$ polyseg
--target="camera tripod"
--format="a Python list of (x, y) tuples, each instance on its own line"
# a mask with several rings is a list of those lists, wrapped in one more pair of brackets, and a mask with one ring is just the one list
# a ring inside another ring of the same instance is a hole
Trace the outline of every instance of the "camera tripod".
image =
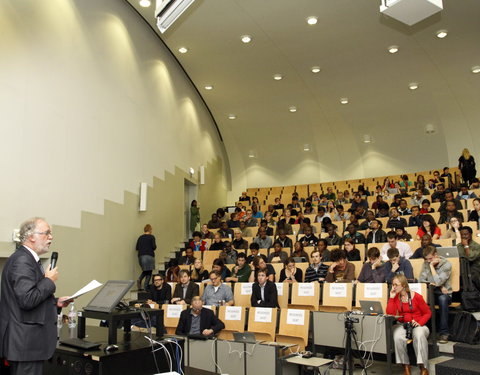
[[(359, 319), (351, 317), (350, 311), (344, 314), (345, 320), (345, 332), (346, 336), (345, 341), (345, 348), (343, 368), (343, 375), (346, 375), (347, 367), (349, 375), (353, 375), (354, 366), (353, 361), (354, 352), (352, 346), (352, 339), (355, 344), (357, 352), (359, 350), (358, 346), (357, 337), (355, 329), (353, 325), (355, 323), (359, 323)], [(367, 374), (364, 361), (362, 357), (358, 356), (361, 362), (362, 367), (365, 371), (365, 374)]]

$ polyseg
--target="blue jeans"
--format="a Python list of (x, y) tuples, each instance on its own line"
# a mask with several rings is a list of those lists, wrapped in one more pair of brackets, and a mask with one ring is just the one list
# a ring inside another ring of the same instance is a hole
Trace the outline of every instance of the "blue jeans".
[(435, 291), (435, 302), (439, 307), (439, 314), (440, 318), (437, 326), (438, 328), (438, 333), (441, 335), (448, 335), (449, 333), (448, 320), (449, 306), (451, 302), (451, 296), (447, 294), (442, 294)]

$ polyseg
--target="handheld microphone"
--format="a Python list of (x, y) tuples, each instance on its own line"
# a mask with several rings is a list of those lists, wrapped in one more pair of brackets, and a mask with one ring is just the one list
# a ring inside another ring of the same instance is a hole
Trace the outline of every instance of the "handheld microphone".
[(51, 265), (50, 269), (54, 269), (56, 266), (56, 265), (58, 258), (58, 252), (52, 252), (51, 257), (50, 263)]

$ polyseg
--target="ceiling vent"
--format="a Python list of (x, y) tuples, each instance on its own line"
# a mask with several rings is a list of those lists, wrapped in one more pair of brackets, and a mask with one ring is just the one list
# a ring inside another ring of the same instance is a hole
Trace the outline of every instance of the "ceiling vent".
[(157, 26), (161, 33), (164, 33), (180, 16), (195, 0), (157, 0), (155, 12), (155, 16), (157, 19)]
[(407, 25), (411, 26), (439, 12), (443, 9), (443, 5), (442, 0), (381, 0), (380, 12), (393, 18)]

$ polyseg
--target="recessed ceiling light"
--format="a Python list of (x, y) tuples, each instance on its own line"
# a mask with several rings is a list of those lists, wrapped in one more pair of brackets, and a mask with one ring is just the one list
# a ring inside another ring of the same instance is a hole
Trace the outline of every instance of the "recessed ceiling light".
[(318, 18), (314, 16), (311, 16), (306, 19), (306, 20), (309, 25), (313, 25), (317, 24), (318, 20)]
[(397, 53), (399, 49), (399, 47), (395, 45), (390, 46), (388, 48), (388, 52), (392, 54)]
[(311, 69), (312, 73), (316, 73), (315, 74), (320, 72), (321, 70), (322, 69), (318, 66), (313, 66)]
[(188, 48), (184, 47), (181, 47), (177, 50), (181, 53), (184, 54), (188, 52)]
[(419, 85), (417, 82), (410, 82), (408, 86), (410, 90), (414, 90), (418, 89)]
[(310, 150), (310, 146), (309, 144), (304, 144), (303, 149), (305, 152), (311, 151)]
[(448, 31), (446, 30), (439, 30), (438, 32), (437, 30), (436, 36), (441, 39), (445, 38), (448, 35)]
[(238, 117), (234, 114), (229, 114), (228, 117), (229, 120), (234, 120)]
[(213, 89), (213, 85), (206, 85), (205, 88), (207, 90), (212, 90)]
[(248, 156), (250, 158), (255, 158), (256, 154), (255, 156), (255, 152), (254, 150), (250, 150)]
[(246, 44), (251, 42), (252, 38), (250, 35), (242, 35), (241, 37), (241, 41)]
[(143, 7), (150, 7), (151, 3), (151, 1), (149, 0), (140, 0), (139, 3), (140, 6)]
[(273, 79), (278, 81), (279, 80), (280, 80), (284, 77), (280, 74), (275, 74), (274, 76), (273, 74)]
[(349, 103), (349, 99), (345, 97), (344, 98), (340, 98), (340, 103), (343, 104), (347, 104)]
[(473, 66), (471, 69), (472, 73), (476, 74), (480, 73), (480, 66)]
[(297, 111), (297, 107), (295, 106), (290, 106), (289, 109), (290, 112), (293, 113)]
[(366, 143), (371, 143), (372, 141), (372, 137), (369, 135), (364, 135), (363, 138), (363, 142)]

